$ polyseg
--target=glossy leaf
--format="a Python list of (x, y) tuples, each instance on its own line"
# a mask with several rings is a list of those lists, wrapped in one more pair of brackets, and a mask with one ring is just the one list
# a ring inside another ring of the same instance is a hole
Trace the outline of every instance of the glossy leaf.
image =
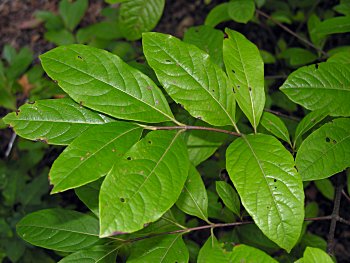
[(234, 117), (235, 111), (235, 102), (228, 78), (221, 68), (211, 61), (208, 54), (207, 54), (195, 46), (183, 42), (172, 36), (159, 33), (144, 33), (143, 40), (144, 53), (150, 66), (153, 68), (159, 80), (167, 92), (177, 103), (181, 103), (188, 112), (193, 116), (201, 119), (215, 126), (235, 125)]
[(289, 252), (298, 241), (304, 217), (304, 196), (302, 182), (300, 176), (295, 169), (293, 156), (288, 152), (276, 138), (267, 135), (260, 134), (246, 136), (236, 139), (228, 148), (226, 154), (226, 162), (227, 170), (241, 199), (242, 204), (253, 219), (256, 224), (267, 237)]
[(114, 122), (94, 127), (88, 130), (72, 142), (54, 162), (50, 171), (50, 181), (54, 187), (50, 193), (56, 193), (81, 186), (105, 176), (111, 169), (114, 163), (130, 148), (139, 140), (143, 129), (139, 126), (131, 123), (123, 122)]
[(324, 110), (319, 110), (311, 112), (304, 117), (299, 123), (296, 129), (294, 140), (294, 148), (296, 145), (303, 135), (320, 122), (327, 116), (324, 112)]
[(233, 30), (226, 29), (226, 33), (228, 38), (224, 40), (224, 45), (223, 49), (224, 57), (224, 61), (227, 73), (233, 84), (237, 102), (240, 107), (249, 120), (255, 131), (258, 125), (264, 108), (265, 102), (264, 79), (264, 65), (261, 57), (258, 48), (241, 34)]
[(283, 140), (291, 145), (291, 143), (288, 130), (286, 126), (282, 120), (280, 118), (273, 114), (268, 112), (264, 112), (261, 119), (261, 124), (265, 129), (278, 138)]
[(347, 102), (350, 101), (350, 81), (349, 77), (350, 73), (350, 65), (325, 62), (319, 64), (303, 67), (295, 71), (290, 75), (280, 89), (293, 101), (301, 105), (310, 110), (319, 110), (324, 109), (326, 114), (333, 116), (350, 116), (350, 104)]
[(179, 196), (187, 178), (189, 165), (188, 153), (180, 132), (175, 133), (170, 131), (154, 131), (149, 133), (146, 137), (132, 147), (123, 157), (123, 159), (117, 162), (109, 173), (101, 186), (99, 206), (100, 214), (100, 236), (107, 236), (124, 232), (125, 233), (134, 232), (143, 228), (144, 224), (152, 222), (158, 219), (175, 203)]
[(207, 25), (213, 27), (214, 27), (221, 23), (226, 21), (231, 20), (230, 15), (229, 17), (228, 9), (230, 5), (230, 3), (224, 3), (216, 5), (213, 9), (211, 9), (205, 20), (205, 25)]
[(240, 244), (242, 245), (235, 246), (230, 256), (230, 262), (250, 262), (269, 263), (278, 263), (278, 261), (277, 261), (264, 252), (256, 248)]
[(327, 19), (323, 21), (316, 26), (314, 30), (317, 33), (321, 35), (326, 35), (350, 32), (350, 17), (348, 16), (342, 16), (338, 17), (335, 17)]
[(216, 190), (226, 207), (228, 207), (232, 212), (238, 216), (240, 216), (240, 201), (238, 196), (235, 190), (227, 183), (223, 181), (216, 181)]
[(303, 259), (305, 263), (321, 263), (319, 262), (326, 263), (334, 263), (334, 262), (330, 256), (324, 251), (318, 248), (308, 247), (307, 247), (304, 252), (304, 254)]
[(339, 52), (331, 56), (327, 59), (327, 62), (337, 63), (346, 64), (350, 64), (350, 53), (346, 51), (341, 51), (343, 52)]
[(83, 107), (69, 99), (56, 99), (52, 100), (40, 100), (32, 104), (26, 104), (20, 107), (17, 113), (11, 113), (3, 118), (4, 122), (13, 127), (16, 133), (20, 136), (27, 139), (44, 141), (50, 144), (67, 145), (87, 129), (94, 126), (104, 124), (113, 120), (110, 118), (92, 111)]
[(98, 217), (99, 215), (99, 194), (100, 188), (104, 179), (105, 178), (100, 178), (100, 179), (85, 185), (78, 188), (74, 189), (75, 193), (82, 202)]
[(163, 12), (165, 0), (129, 0), (122, 3), (119, 13), (119, 19), (120, 27), (125, 38), (129, 40), (135, 40), (140, 39), (143, 32), (147, 32), (152, 30), (157, 24)]
[(229, 263), (229, 256), (230, 258), (229, 252), (226, 252), (214, 236), (213, 235), (208, 238), (208, 239), (202, 247), (199, 252), (198, 256), (197, 263), (214, 263), (218, 262), (223, 263)]
[(194, 166), (190, 165), (190, 167), (187, 180), (180, 196), (176, 203), (177, 207), (187, 214), (196, 216), (208, 222), (208, 215), (207, 211), (208, 205), (208, 199), (206, 191), (205, 186), (200, 175)]
[(280, 56), (286, 60), (291, 66), (295, 67), (300, 66), (314, 62), (317, 58), (317, 56), (309, 50), (301, 48), (289, 48), (281, 52)]
[(196, 46), (204, 51), (209, 54), (210, 57), (218, 66), (223, 67), (223, 54), (222, 48), (224, 36), (223, 32), (208, 26), (202, 25), (204, 26), (192, 27), (187, 30), (184, 35), (184, 42), (192, 44)]
[(173, 116), (171, 112), (168, 104), (164, 96), (160, 90), (149, 77), (128, 65), (118, 57), (106, 51), (83, 45), (71, 45), (58, 47), (40, 56), (43, 67), (48, 75), (57, 82), (59, 86), (75, 100), (85, 106), (117, 118), (147, 122), (160, 122), (173, 120)]
[(165, 235), (157, 237), (150, 238), (136, 242), (132, 247), (127, 263), (152, 263), (156, 262), (162, 263), (169, 262), (187, 263), (189, 259), (189, 253), (187, 248), (185, 244), (182, 239), (182, 234), (174, 234), (172, 235)]
[(116, 256), (119, 248), (118, 246), (106, 245), (96, 246), (85, 250), (81, 250), (71, 254), (63, 258), (63, 259), (58, 262), (60, 263), (77, 263), (81, 262), (88, 263), (115, 263), (116, 261)]
[(98, 220), (91, 216), (74, 211), (61, 209), (49, 209), (45, 210), (41, 210), (30, 214), (24, 217), (17, 225), (17, 232), (21, 238), (33, 245), (55, 250), (69, 252), (77, 251), (91, 246), (99, 241), (98, 232)]
[(315, 131), (303, 141), (297, 153), (296, 160), (296, 165), (301, 176), (304, 181), (317, 180), (326, 178), (343, 170), (350, 166), (350, 119), (340, 118), (333, 121), (322, 126), (322, 127)]
[(254, 0), (232, 0), (229, 2), (228, 13), (231, 19), (237, 22), (242, 23), (246, 23), (253, 18), (255, 11), (255, 5)]

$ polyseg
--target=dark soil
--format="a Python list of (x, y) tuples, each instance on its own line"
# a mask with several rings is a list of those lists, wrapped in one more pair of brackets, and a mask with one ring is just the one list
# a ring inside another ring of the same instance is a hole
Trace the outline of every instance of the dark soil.
[[(38, 0), (0, 0), (0, 51), (5, 44), (10, 44), (17, 49), (27, 45), (34, 53), (36, 57), (41, 54), (53, 48), (53, 45), (44, 40), (43, 35), (45, 31), (44, 27), (35, 20), (34, 13), (39, 10), (46, 10), (57, 12), (57, 7), (58, 1)], [(205, 18), (208, 12), (217, 4), (225, 1), (221, 0), (213, 1), (209, 5), (205, 5), (202, 0), (167, 0), (164, 13), (155, 31), (171, 34), (180, 37), (182, 37), (187, 27), (203, 24)], [(261, 48), (273, 52), (278, 38), (281, 34), (292, 42), (295, 46), (300, 45), (294, 38), (289, 36), (278, 27), (268, 28), (252, 23), (245, 25), (232, 23), (222, 24), (221, 28), (227, 26), (241, 32)], [(338, 262), (350, 262), (350, 232), (348, 227), (344, 224), (338, 223), (336, 231), (336, 245), (335, 249)], [(333, 207), (332, 202), (326, 199), (319, 194), (312, 183), (306, 190), (306, 202), (316, 201), (320, 207), (320, 216), (331, 214)], [(90, 0), (90, 6), (83, 20), (82, 25), (86, 25), (94, 23), (100, 19), (99, 12), (105, 5), (104, 0)], [(325, 221), (314, 222), (309, 228), (309, 231), (326, 239), (329, 229), (329, 222)], [(0, 130), (0, 158), (4, 158), (4, 154), (7, 148), (13, 133), (10, 129)], [(330, 48), (341, 44), (349, 43), (350, 35), (341, 35), (344, 37), (337, 39), (332, 39), (326, 46)], [(341, 204), (341, 216), (345, 218), (349, 218), (350, 212), (349, 202), (343, 197)], [(270, 65), (265, 68), (266, 75), (274, 75), (282, 65)], [(51, 164), (60, 151), (58, 150), (50, 150), (50, 155), (45, 157), (48, 165)], [(0, 107), (0, 118), (8, 112)], [(72, 193), (66, 193), (67, 200), (74, 198)], [(298, 25), (291, 25), (292, 29), (296, 29)], [(38, 64), (38, 59), (33, 62)], [(277, 87), (282, 83), (276, 83)]]

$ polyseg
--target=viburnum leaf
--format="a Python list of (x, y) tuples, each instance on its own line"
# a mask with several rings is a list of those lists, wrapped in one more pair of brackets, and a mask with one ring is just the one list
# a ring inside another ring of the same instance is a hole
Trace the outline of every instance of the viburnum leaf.
[(343, 170), (350, 166), (350, 119), (346, 118), (340, 118), (334, 120), (331, 122), (324, 125), (306, 138), (301, 145), (297, 153), (296, 160), (296, 165), (301, 176), (304, 181), (317, 180), (326, 178)]
[(249, 246), (241, 244), (234, 247), (231, 253), (230, 258), (230, 262), (250, 262), (269, 263), (278, 263), (278, 261), (277, 261), (264, 252), (256, 248)]
[(206, 190), (204, 184), (200, 175), (194, 166), (190, 165), (188, 177), (181, 194), (179, 198), (176, 203), (177, 207), (186, 213), (192, 215), (196, 216), (208, 222), (208, 215), (207, 211), (208, 205), (208, 199)]
[(218, 194), (227, 208), (229, 208), (235, 215), (240, 216), (240, 201), (238, 195), (234, 189), (227, 183), (223, 181), (216, 181), (216, 190)]
[(65, 257), (57, 263), (74, 263), (78, 262), (91, 263), (115, 263), (118, 250), (120, 249), (120, 246), (114, 245), (98, 245), (100, 246), (95, 246), (91, 248), (78, 251), (69, 255)]
[(293, 101), (312, 111), (317, 110), (324, 110), (324, 113), (333, 116), (350, 116), (350, 89), (350, 64), (343, 64), (328, 62), (307, 66), (300, 68), (289, 75), (287, 79), (280, 89)]
[(13, 127), (16, 133), (20, 136), (27, 139), (44, 141), (50, 144), (67, 145), (87, 129), (94, 126), (104, 124), (114, 120), (101, 114), (99, 114), (81, 106), (70, 99), (51, 99), (49, 100), (39, 100), (32, 104), (28, 103), (20, 107), (16, 113), (10, 113), (3, 118), (4, 122)]
[(204, 244), (199, 252), (198, 257), (197, 263), (214, 263), (218, 262), (223, 263), (229, 263), (230, 253), (224, 250), (222, 246), (215, 237), (215, 236), (211, 235)]
[(182, 104), (187, 111), (193, 116), (199, 118), (208, 123), (217, 126), (231, 125), (235, 126), (235, 101), (230, 83), (224, 71), (212, 61), (206, 53), (195, 46), (181, 41), (173, 36), (154, 32), (143, 34), (143, 43), (144, 53), (149, 64), (154, 70), (160, 82), (168, 94), (178, 103)]
[(99, 241), (98, 230), (98, 220), (94, 217), (71, 210), (61, 209), (48, 209), (42, 210), (30, 214), (24, 217), (17, 225), (17, 234), (23, 239), (33, 245), (55, 250), (69, 252), (74, 252), (91, 246)]
[(100, 188), (104, 179), (105, 178), (101, 178), (97, 180), (82, 186), (74, 189), (75, 193), (82, 202), (98, 217), (99, 215), (99, 194)]
[(130, 255), (127, 261), (129, 263), (159, 262), (160, 263), (170, 262), (187, 263), (189, 259), (189, 253), (187, 248), (182, 238), (182, 234), (174, 234), (170, 235), (165, 235), (157, 237), (150, 238), (136, 242), (131, 248)]
[(283, 140), (291, 145), (291, 143), (288, 130), (285, 124), (280, 118), (273, 114), (268, 112), (264, 112), (261, 119), (261, 124), (265, 129), (278, 138)]
[(304, 252), (303, 259), (303, 261), (301, 262), (308, 263), (320, 263), (318, 262), (327, 263), (332, 263), (334, 262), (330, 256), (324, 251), (318, 248), (311, 247), (307, 247)]
[(98, 179), (106, 175), (110, 170), (115, 162), (124, 155), (125, 152), (139, 140), (143, 129), (139, 126), (128, 122), (113, 122), (106, 124), (91, 128), (73, 141), (54, 162), (49, 174), (51, 183), (54, 187), (50, 193), (58, 193), (69, 189), (78, 187)]
[(165, 3), (165, 0), (128, 0), (123, 2), (119, 11), (119, 20), (120, 26), (122, 33), (126, 39), (131, 40), (136, 40), (141, 38), (143, 32), (147, 32), (152, 30), (157, 24), (162, 15)]
[(164, 131), (152, 131), (143, 139), (136, 144), (124, 155), (122, 159), (116, 163), (105, 179), (101, 187), (99, 204), (100, 218), (100, 236), (104, 237), (115, 234), (134, 232), (143, 228), (145, 224), (153, 222), (161, 217), (177, 200), (188, 176), (189, 162), (186, 146), (180, 132)]
[(173, 116), (166, 100), (160, 89), (156, 85), (150, 78), (122, 61), (118, 56), (103, 50), (88, 46), (74, 44), (76, 45), (60, 46), (40, 56), (43, 68), (50, 77), (57, 82), (60, 87), (72, 98), (79, 103), (90, 108), (117, 118), (131, 120), (156, 123), (173, 120)]
[(235, 92), (235, 97), (238, 104), (251, 123), (255, 131), (259, 123), (264, 108), (265, 102), (264, 79), (264, 65), (258, 48), (241, 34), (232, 30), (226, 29), (225, 33), (229, 36), (224, 41), (223, 52), (226, 71), (233, 84), (233, 88)]
[(267, 237), (286, 250), (290, 251), (298, 240), (301, 231), (304, 218), (304, 195), (302, 181), (300, 176), (294, 167), (294, 160), (292, 156), (275, 137), (262, 134), (244, 136), (235, 140), (228, 148), (226, 154), (226, 167), (232, 181), (241, 199), (242, 204), (253, 219), (256, 224)]

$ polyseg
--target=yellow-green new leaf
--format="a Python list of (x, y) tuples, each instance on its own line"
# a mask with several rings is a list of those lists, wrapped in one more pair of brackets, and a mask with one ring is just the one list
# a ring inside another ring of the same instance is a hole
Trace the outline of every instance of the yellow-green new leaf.
[(264, 112), (261, 119), (261, 124), (265, 129), (278, 138), (283, 140), (291, 145), (291, 143), (288, 130), (285, 124), (280, 118), (273, 114), (268, 112)]
[(145, 33), (143, 36), (143, 45), (144, 53), (150, 66), (153, 68), (160, 82), (168, 94), (178, 103), (182, 104), (187, 111), (193, 116), (215, 126), (231, 125), (235, 126), (235, 104), (234, 95), (228, 79), (223, 70), (210, 59), (209, 55), (195, 46), (181, 41), (173, 36), (159, 33)]
[(252, 125), (255, 131), (258, 125), (264, 108), (265, 102), (264, 79), (264, 65), (258, 48), (241, 34), (232, 30), (226, 29), (226, 33), (229, 37), (224, 40), (223, 52), (224, 56), (224, 62), (226, 67), (226, 71), (233, 85), (233, 88), (236, 94), (235, 97), (239, 106), (247, 117)]
[(277, 261), (264, 252), (256, 248), (241, 244), (234, 247), (232, 252), (231, 253), (230, 258), (230, 262), (247, 262), (266, 263), (278, 263), (278, 261)]
[(304, 252), (303, 261), (301, 262), (310, 263), (321, 263), (319, 262), (326, 263), (334, 263), (334, 262), (330, 256), (324, 251), (318, 248), (311, 247), (307, 247)]
[(76, 103), (70, 99), (50, 99), (48, 100), (40, 100), (32, 104), (28, 103), (20, 107), (18, 111), (10, 114), (3, 118), (4, 122), (10, 125), (18, 135), (26, 139), (43, 141), (50, 144), (67, 145), (87, 129), (94, 126), (104, 124), (114, 120), (83, 107)]
[(317, 180), (326, 178), (343, 170), (350, 166), (350, 119), (345, 118), (334, 119), (331, 123), (324, 124), (322, 127), (315, 131), (303, 141), (297, 153), (296, 160), (296, 165), (301, 176), (304, 181)]
[(43, 67), (46, 72), (72, 98), (82, 105), (117, 118), (131, 120), (154, 123), (174, 120), (168, 104), (162, 92), (150, 78), (122, 61), (118, 56), (103, 50), (83, 45), (69, 45), (58, 47), (40, 56)]
[(125, 152), (139, 140), (143, 129), (139, 126), (131, 123), (123, 122), (114, 122), (94, 127), (88, 130), (72, 142), (54, 162), (50, 171), (50, 182), (54, 187), (51, 193), (56, 193), (81, 186), (96, 180), (106, 175), (110, 170), (115, 162), (124, 155)]
[(134, 232), (141, 229), (147, 224), (155, 221), (161, 217), (177, 200), (188, 176), (189, 160), (186, 146), (182, 137), (181, 132), (165, 131), (152, 131), (143, 139), (136, 144), (123, 156), (122, 160), (118, 161), (106, 177), (101, 187), (99, 204), (100, 220), (100, 236), (104, 237), (116, 234)]
[(261, 134), (244, 136), (235, 140), (228, 148), (226, 154), (226, 164), (227, 170), (241, 199), (243, 205), (256, 224), (267, 237), (286, 250), (290, 251), (298, 240), (300, 235), (304, 218), (304, 195), (302, 181), (300, 176), (294, 167), (294, 160), (292, 156), (275, 137)]

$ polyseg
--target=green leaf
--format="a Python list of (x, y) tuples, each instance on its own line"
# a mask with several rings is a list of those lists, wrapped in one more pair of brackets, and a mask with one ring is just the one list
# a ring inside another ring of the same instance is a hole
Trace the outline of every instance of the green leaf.
[(81, 186), (105, 176), (111, 169), (114, 163), (130, 148), (139, 140), (143, 129), (139, 126), (131, 123), (123, 122), (112, 122), (89, 129), (73, 141), (54, 162), (50, 171), (50, 181), (54, 186), (51, 193), (57, 193)]
[[(195, 166), (199, 165), (201, 163), (207, 159), (214, 154), (214, 153), (223, 143), (227, 138), (227, 135), (222, 133), (216, 133), (211, 131), (201, 130), (191, 130), (187, 132), (188, 136), (186, 142), (191, 163)], [(208, 126), (207, 124), (201, 121), (197, 120), (194, 125), (203, 126)]]
[(190, 165), (190, 168), (188, 173), (188, 177), (181, 194), (179, 198), (176, 203), (177, 207), (187, 214), (196, 216), (202, 219), (208, 223), (208, 215), (207, 211), (208, 205), (208, 199), (206, 190), (204, 184), (200, 175), (194, 166)]
[(198, 257), (197, 263), (219, 263), (217, 262), (224, 263), (229, 263), (229, 253), (224, 250), (221, 245), (213, 235), (208, 238), (208, 239), (203, 246), (199, 252)]
[(318, 24), (314, 29), (314, 33), (315, 32), (320, 35), (326, 35), (350, 32), (350, 17), (348, 16), (339, 16), (341, 17), (336, 17), (327, 19)]
[(53, 100), (40, 100), (32, 104), (28, 103), (20, 107), (16, 113), (11, 113), (3, 118), (4, 122), (13, 127), (16, 133), (20, 136), (27, 139), (44, 141), (50, 144), (66, 145), (68, 144), (86, 130), (91, 127), (113, 121), (109, 118), (85, 108), (69, 99), (55, 99)]
[(214, 63), (211, 60), (207, 54), (193, 45), (185, 43), (172, 36), (159, 33), (144, 33), (143, 40), (144, 53), (150, 66), (154, 69), (159, 80), (167, 92), (177, 103), (181, 103), (188, 112), (193, 116), (201, 119), (215, 126), (235, 125), (234, 117), (235, 113), (235, 101), (229, 81), (225, 73)]
[(117, 162), (109, 173), (101, 186), (99, 206), (100, 214), (100, 236), (107, 236), (124, 232), (125, 233), (134, 232), (143, 228), (145, 224), (152, 222), (158, 219), (175, 203), (179, 196), (187, 178), (189, 165), (188, 153), (180, 132), (175, 133), (171, 131), (154, 131), (149, 133), (146, 137), (132, 147), (123, 157), (123, 159)]
[(277, 261), (264, 252), (256, 248), (240, 244), (242, 245), (235, 246), (230, 256), (230, 262), (250, 262), (269, 263), (278, 263), (278, 261)]
[(228, 13), (231, 19), (239, 23), (243, 23), (245, 24), (250, 20), (253, 18), (255, 11), (255, 5), (254, 0), (231, 0), (229, 3), (228, 9)]
[(91, 246), (99, 241), (98, 232), (98, 220), (91, 216), (74, 211), (61, 209), (48, 209), (42, 210), (30, 214), (24, 217), (17, 225), (17, 232), (21, 238), (33, 245), (55, 250), (69, 252), (73, 252)]
[(350, 1), (346, 0), (340, 0), (340, 4), (336, 6), (333, 7), (333, 9), (339, 13), (340, 13), (346, 16), (350, 16)]
[(350, 56), (349, 52), (345, 51), (341, 51), (343, 52), (339, 52), (333, 55), (327, 59), (327, 62), (337, 63), (346, 64), (350, 64)]
[(320, 249), (319, 248), (307, 247), (305, 251), (304, 250), (304, 255), (303, 259), (305, 263), (321, 263), (319, 262), (326, 263), (334, 263), (330, 256), (327, 253)]
[(46, 40), (53, 43), (58, 46), (63, 45), (67, 45), (75, 43), (75, 39), (73, 34), (67, 30), (66, 29), (63, 29), (59, 30), (52, 30), (45, 33), (44, 36)]
[(321, 22), (318, 16), (314, 14), (312, 14), (309, 18), (307, 22), (308, 32), (311, 40), (313, 44), (320, 48), (322, 48), (325, 42), (326, 38), (323, 34), (323, 36), (319, 34), (315, 31), (315, 29)]
[(96, 246), (85, 250), (81, 250), (71, 254), (65, 257), (61, 260), (60, 259), (59, 263), (75, 263), (79, 262), (90, 263), (115, 263), (116, 261), (116, 257), (119, 247), (111, 245), (104, 245), (102, 246)]
[(147, 32), (152, 30), (157, 24), (159, 20), (162, 15), (165, 3), (165, 0), (129, 0), (122, 3), (120, 10), (119, 19), (120, 27), (125, 38), (129, 40), (136, 40), (141, 38), (143, 32)]
[(297, 153), (296, 160), (296, 165), (301, 176), (304, 181), (317, 180), (326, 178), (343, 170), (350, 166), (350, 119), (344, 118), (334, 119), (333, 121), (322, 126), (322, 127), (315, 131), (303, 141)]
[(294, 148), (303, 135), (320, 122), (327, 116), (324, 112), (324, 110), (318, 110), (311, 112), (304, 117), (299, 123), (296, 129), (294, 140)]
[(264, 108), (265, 102), (264, 79), (264, 65), (261, 57), (258, 48), (241, 34), (233, 30), (226, 29), (226, 33), (229, 37), (224, 40), (224, 45), (223, 49), (224, 57), (224, 61), (227, 73), (233, 84), (237, 102), (240, 107), (251, 123), (255, 131), (258, 125)]
[(312, 111), (322, 109), (331, 116), (350, 116), (350, 104), (348, 103), (350, 100), (350, 80), (348, 76), (350, 75), (350, 65), (325, 62), (319, 64), (303, 67), (293, 72), (287, 79), (280, 89), (293, 101)]
[(127, 261), (129, 263), (152, 263), (156, 262), (162, 263), (169, 262), (187, 263), (189, 259), (189, 253), (187, 248), (185, 244), (182, 239), (182, 234), (172, 234), (163, 236), (150, 238), (136, 242), (131, 249), (130, 255)]
[(145, 75), (125, 63), (118, 57), (106, 51), (82, 45), (72, 45), (66, 46), (58, 47), (40, 56), (43, 67), (49, 76), (58, 82), (58, 85), (76, 101), (88, 107), (117, 118), (147, 122), (160, 122), (173, 120), (173, 116), (166, 100), (161, 91), (152, 80)]
[(260, 55), (262, 57), (264, 65), (265, 64), (273, 64), (277, 61), (276, 60), (275, 56), (271, 53), (265, 50), (263, 50), (259, 49)]
[(22, 48), (15, 56), (11, 58), (10, 65), (7, 69), (6, 72), (8, 79), (13, 81), (20, 77), (27, 69), (33, 61), (33, 55), (32, 51), (28, 48)]
[(224, 35), (222, 31), (214, 29), (208, 26), (203, 25), (196, 27), (191, 27), (185, 32), (183, 41), (194, 45), (201, 49), (207, 53), (208, 53), (210, 57), (218, 66), (222, 67), (223, 63), (223, 52), (222, 50)]
[(321, 193), (324, 196), (330, 200), (333, 200), (334, 198), (335, 193), (335, 189), (331, 181), (327, 178), (325, 179), (323, 179), (314, 181), (315, 184), (317, 188)]
[(59, 12), (67, 28), (72, 32), (79, 23), (83, 17), (88, 7), (88, 0), (77, 0), (73, 1), (69, 0), (61, 0), (59, 3)]
[(308, 50), (301, 48), (288, 48), (281, 53), (280, 56), (286, 60), (292, 67), (296, 67), (314, 62), (317, 58), (315, 54)]
[(74, 189), (75, 193), (82, 202), (98, 217), (99, 215), (99, 194), (102, 183), (104, 179), (105, 178), (100, 178), (100, 179), (85, 185), (78, 188)]
[(224, 3), (217, 5), (211, 10), (210, 11), (205, 20), (205, 25), (207, 25), (213, 27), (214, 27), (223, 22), (231, 20), (230, 15), (229, 17), (228, 9), (230, 5), (230, 3)]
[(261, 125), (272, 134), (278, 138), (283, 140), (291, 145), (291, 143), (289, 133), (287, 128), (283, 121), (280, 118), (273, 114), (268, 112), (264, 112), (261, 119)]
[(218, 194), (224, 203), (226, 207), (228, 207), (232, 212), (238, 216), (240, 216), (240, 201), (238, 195), (234, 189), (227, 183), (223, 181), (216, 181), (216, 190)]
[(227, 170), (241, 199), (243, 205), (256, 224), (267, 237), (286, 250), (290, 251), (298, 240), (301, 230), (304, 218), (304, 195), (302, 183), (300, 176), (295, 170), (293, 157), (282, 145), (276, 138), (268, 135), (259, 134), (246, 136), (236, 139), (228, 148), (226, 154), (226, 162)]

